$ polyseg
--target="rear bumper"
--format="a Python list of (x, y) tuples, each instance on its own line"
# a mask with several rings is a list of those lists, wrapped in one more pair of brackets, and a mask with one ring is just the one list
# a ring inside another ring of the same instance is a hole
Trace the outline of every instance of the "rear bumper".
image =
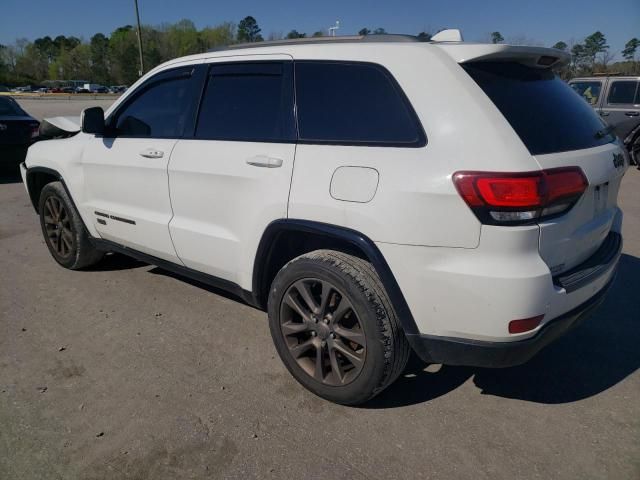
[(613, 282), (613, 277), (607, 285), (585, 303), (557, 318), (548, 322), (539, 330), (535, 336), (522, 340), (513, 342), (492, 342), (467, 339), (442, 337), (426, 335), (410, 335), (409, 340), (417, 354), (426, 362), (491, 368), (509, 367), (525, 363), (546, 346), (580, 323), (603, 302), (607, 291)]

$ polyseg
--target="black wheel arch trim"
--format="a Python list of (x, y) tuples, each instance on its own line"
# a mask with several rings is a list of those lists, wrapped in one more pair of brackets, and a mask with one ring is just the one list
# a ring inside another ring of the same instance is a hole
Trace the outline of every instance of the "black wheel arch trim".
[(73, 207), (77, 212), (84, 229), (89, 234), (88, 230), (81, 215), (79, 210), (63, 177), (57, 170), (46, 167), (39, 166), (29, 167), (25, 165), (26, 169), (26, 175), (27, 189), (32, 204), (37, 214), (39, 214), (39, 198), (35, 197), (33, 178), (33, 173), (45, 173), (54, 177), (61, 183), (71, 202)]
[(269, 290), (270, 285), (266, 285), (268, 269), (273, 252), (272, 246), (278, 235), (284, 232), (300, 232), (323, 236), (333, 240), (340, 240), (363, 252), (367, 259), (375, 268), (383, 284), (404, 331), (408, 338), (419, 333), (417, 326), (404, 296), (390, 268), (383, 255), (373, 241), (365, 235), (355, 230), (335, 225), (320, 222), (296, 219), (279, 219), (270, 223), (265, 230), (258, 247), (254, 263), (252, 285), (253, 303), (265, 309), (264, 300), (260, 298), (260, 293)]

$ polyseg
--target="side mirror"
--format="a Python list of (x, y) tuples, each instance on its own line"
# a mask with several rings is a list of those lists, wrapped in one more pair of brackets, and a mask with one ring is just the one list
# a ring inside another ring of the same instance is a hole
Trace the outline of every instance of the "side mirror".
[(105, 130), (104, 110), (100, 107), (93, 107), (82, 110), (81, 123), (82, 132), (91, 134), (102, 135)]

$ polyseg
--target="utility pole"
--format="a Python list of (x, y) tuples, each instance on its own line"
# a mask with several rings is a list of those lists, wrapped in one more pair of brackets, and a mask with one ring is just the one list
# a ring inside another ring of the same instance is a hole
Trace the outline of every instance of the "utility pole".
[(139, 12), (138, 5), (138, 0), (134, 0), (137, 23), (137, 33), (138, 39), (139, 57), (140, 63), (139, 76), (142, 76), (144, 72), (143, 49), (142, 46), (141, 29)]

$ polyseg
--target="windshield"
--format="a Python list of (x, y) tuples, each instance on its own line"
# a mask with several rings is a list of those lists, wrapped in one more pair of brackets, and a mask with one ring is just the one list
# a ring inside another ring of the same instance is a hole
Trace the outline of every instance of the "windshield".
[(493, 102), (519, 136), (532, 155), (538, 155), (590, 148), (609, 143), (616, 138), (609, 133), (603, 135), (602, 130), (606, 126), (587, 102), (568, 85), (549, 70), (529, 67), (513, 62), (477, 62), (463, 65), (463, 67)]
[(15, 101), (9, 98), (4, 98), (0, 97), (0, 116), (21, 116), (26, 115)]

